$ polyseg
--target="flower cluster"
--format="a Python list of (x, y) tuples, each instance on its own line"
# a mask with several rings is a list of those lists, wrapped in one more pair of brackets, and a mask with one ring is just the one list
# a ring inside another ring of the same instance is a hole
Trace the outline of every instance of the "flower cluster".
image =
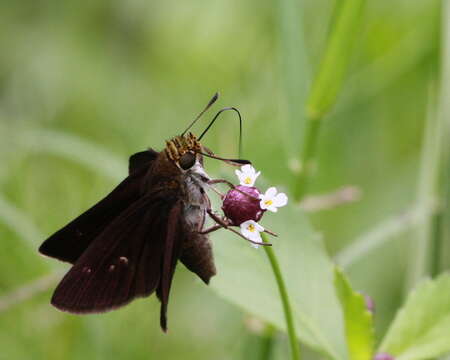
[[(227, 218), (236, 226), (240, 226), (241, 234), (249, 240), (257, 242), (262, 242), (260, 233), (265, 231), (264, 227), (257, 223), (266, 211), (277, 212), (278, 208), (286, 205), (288, 201), (286, 194), (282, 193), (278, 193), (276, 187), (271, 187), (263, 194), (253, 185), (260, 174), (250, 165), (245, 165), (235, 172), (241, 184), (228, 191), (224, 199), (222, 208)], [(259, 245), (252, 244), (256, 247)]]

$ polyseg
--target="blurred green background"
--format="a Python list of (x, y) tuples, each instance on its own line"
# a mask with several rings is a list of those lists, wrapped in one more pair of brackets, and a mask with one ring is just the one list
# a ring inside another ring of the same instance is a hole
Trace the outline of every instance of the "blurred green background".
[[(330, 33), (333, 9), (340, 1), (322, 0), (241, 1), (233, 0), (149, 2), (144, 0), (71, 2), (42, 1), (0, 1), (0, 321), (0, 359), (258, 359), (262, 341), (247, 313), (226, 301), (179, 266), (171, 298), (169, 336), (161, 333), (158, 323), (159, 304), (154, 298), (139, 300), (118, 311), (103, 315), (79, 317), (55, 311), (48, 303), (55, 280), (44, 277), (69, 267), (37, 255), (37, 248), (45, 238), (102, 197), (126, 174), (126, 157), (149, 146), (161, 150), (165, 140), (181, 132), (215, 92), (221, 92), (220, 106), (238, 106), (244, 118), (244, 158), (250, 158), (267, 183), (278, 184), (289, 194), (295, 189), (305, 123), (305, 101)], [(346, 186), (356, 186), (361, 193), (360, 200), (311, 214), (313, 228), (323, 235), (329, 255), (334, 256), (358, 238), (392, 219), (412, 213), (417, 195), (423, 137), (431, 99), (436, 98), (440, 59), (441, 5), (440, 1), (396, 0), (367, 1), (356, 37), (345, 82), (336, 105), (324, 120), (318, 143), (318, 168), (310, 186), (310, 194), (327, 194)], [(400, 230), (346, 268), (354, 287), (372, 296), (377, 304), (376, 326), (381, 335), (404, 299), (407, 282), (408, 256), (404, 256), (414, 228)], [(237, 156), (238, 126), (233, 114), (226, 114), (205, 137), (204, 143), (221, 156)], [(287, 344), (285, 334), (276, 334), (273, 359), (286, 359)], [(206, 171), (216, 176), (231, 169), (211, 160)], [(208, 121), (204, 118), (193, 129), (198, 135)], [(43, 290), (23, 286), (38, 280)], [(322, 358), (307, 352), (305, 359)]]

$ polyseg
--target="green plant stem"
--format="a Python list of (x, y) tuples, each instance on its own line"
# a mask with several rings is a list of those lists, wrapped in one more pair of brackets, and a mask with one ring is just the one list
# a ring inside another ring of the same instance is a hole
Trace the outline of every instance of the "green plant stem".
[(450, 94), (450, 26), (448, 21), (450, 14), (450, 1), (442, 2), (441, 33), (442, 31), (440, 82), (439, 113), (439, 120), (441, 124), (440, 134), (441, 138), (441, 148), (437, 189), (437, 196), (439, 200), (440, 208), (434, 219), (433, 228), (433, 253), (431, 273), (434, 276), (449, 266), (450, 261), (450, 185), (449, 181), (450, 177), (450, 106), (448, 101)]
[(358, 35), (363, 11), (366, 0), (347, 0), (337, 2), (333, 15), (334, 19), (325, 50), (321, 60), (306, 103), (306, 120), (302, 151), (300, 155), (300, 162), (301, 170), (298, 178), (295, 197), (298, 202), (308, 191), (309, 183), (316, 167), (317, 141), (322, 120), (330, 111), (335, 104), (343, 85), (350, 60), (354, 43)]
[(349, 268), (368, 257), (374, 250), (382, 246), (386, 243), (395, 239), (400, 235), (407, 231), (419, 226), (423, 226), (427, 219), (435, 213), (437, 207), (434, 202), (427, 204), (417, 204), (410, 208), (400, 213), (383, 220), (368, 231), (351, 241), (349, 246), (340, 251), (335, 257), (336, 262), (344, 268)]
[(260, 360), (269, 360), (272, 358), (273, 348), (274, 347), (276, 330), (271, 324), (267, 324), (263, 334), (262, 337), (261, 341)]
[[(437, 182), (439, 171), (439, 159), (441, 151), (441, 139), (440, 134), (442, 130), (440, 120), (436, 112), (436, 103), (435, 86), (430, 86), (427, 116), (425, 122), (425, 128), (422, 145), (420, 166), (418, 175), (417, 196), (417, 203), (422, 206), (435, 202), (437, 200), (439, 206)], [(406, 283), (405, 294), (422, 278), (430, 275), (432, 264), (435, 261), (433, 248), (437, 246), (433, 232), (435, 214), (430, 214), (423, 224), (419, 227), (415, 229), (410, 242), (410, 264), (408, 268), (408, 275)]]
[[(288, 293), (282, 276), (280, 267), (277, 259), (272, 247), (268, 246), (264, 246), (267, 255), (273, 271), (275, 279), (277, 283), (285, 317), (288, 335), (290, 343), (291, 349), (292, 360), (300, 360), (300, 348), (297, 336), (296, 334), (293, 316), (292, 309), (289, 302)], [(268, 241), (264, 233), (262, 236), (263, 242), (268, 242)]]
[(441, 256), (440, 254), (442, 246), (442, 213), (438, 212), (432, 219), (431, 232), (431, 247), (430, 251), (431, 255), (430, 266), (430, 274), (432, 278), (436, 277), (440, 273), (441, 269)]
[(436, 199), (438, 206), (437, 212), (430, 217), (425, 225), (415, 231), (415, 238), (412, 243), (411, 254), (411, 265), (409, 270), (407, 288), (411, 287), (422, 277), (427, 275), (436, 276), (441, 270), (446, 257), (446, 243), (448, 243), (448, 233), (445, 228), (448, 203), (448, 180), (450, 152), (449, 140), (450, 136), (450, 109), (448, 103), (448, 97), (450, 93), (448, 82), (450, 78), (450, 28), (448, 24), (448, 16), (450, 12), (450, 4), (447, 0), (443, 5), (443, 12), (441, 24), (442, 40), (441, 68), (436, 82), (434, 74), (431, 78), (429, 109), (425, 124), (425, 131), (422, 149), (422, 155), (418, 186), (418, 201), (425, 202)]

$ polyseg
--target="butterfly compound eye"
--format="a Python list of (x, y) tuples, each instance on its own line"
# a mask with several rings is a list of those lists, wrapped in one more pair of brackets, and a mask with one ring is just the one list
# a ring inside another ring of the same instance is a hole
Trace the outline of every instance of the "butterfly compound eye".
[(186, 170), (190, 168), (195, 164), (196, 158), (195, 154), (188, 152), (181, 156), (181, 157), (179, 161), (179, 164), (182, 169)]

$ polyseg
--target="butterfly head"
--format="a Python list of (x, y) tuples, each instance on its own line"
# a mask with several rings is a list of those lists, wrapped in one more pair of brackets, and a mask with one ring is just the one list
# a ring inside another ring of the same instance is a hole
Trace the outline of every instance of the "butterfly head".
[(167, 157), (183, 170), (187, 170), (196, 164), (198, 156), (202, 156), (199, 154), (202, 150), (202, 147), (196, 136), (190, 132), (185, 135), (176, 136), (170, 140), (166, 141), (166, 146), (165, 150)]
[(200, 141), (214, 123), (221, 113), (231, 110), (237, 113), (239, 117), (239, 153), (241, 153), (241, 147), (242, 119), (239, 111), (234, 107), (227, 107), (222, 109), (217, 113), (203, 132), (198, 138), (190, 132), (188, 131), (196, 122), (209, 108), (218, 98), (218, 93), (216, 93), (201, 112), (183, 132), (181, 135), (175, 137), (170, 140), (166, 141), (166, 146), (165, 151), (167, 158), (173, 162), (179, 169), (186, 171), (194, 168), (198, 168), (197, 172), (202, 171), (203, 163), (203, 156), (212, 158), (223, 161), (232, 165), (237, 166), (245, 165), (250, 163), (249, 161), (240, 159), (228, 159), (217, 156), (209, 149), (201, 145)]

